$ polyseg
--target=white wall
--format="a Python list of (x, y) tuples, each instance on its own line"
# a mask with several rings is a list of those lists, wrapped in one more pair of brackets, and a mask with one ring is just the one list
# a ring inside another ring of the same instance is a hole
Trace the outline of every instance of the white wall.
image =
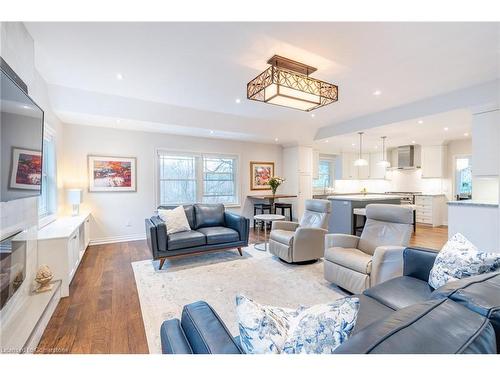
[[(155, 153), (158, 148), (186, 151), (236, 154), (240, 155), (241, 207), (230, 209), (249, 217), (253, 217), (253, 207), (246, 195), (253, 194), (262, 194), (262, 191), (251, 192), (249, 188), (250, 172), (249, 161), (275, 161), (276, 174), (281, 174), (282, 158), (282, 147), (274, 145), (182, 136), (75, 125), (66, 125), (64, 136), (64, 161), (62, 165), (66, 189), (78, 187), (84, 189), (82, 209), (91, 210), (94, 219), (91, 228), (92, 243), (141, 238), (145, 237), (144, 219), (151, 216), (156, 207), (155, 186)], [(89, 155), (133, 156), (137, 158), (137, 192), (123, 193), (88, 193), (87, 166), (87, 156)]]

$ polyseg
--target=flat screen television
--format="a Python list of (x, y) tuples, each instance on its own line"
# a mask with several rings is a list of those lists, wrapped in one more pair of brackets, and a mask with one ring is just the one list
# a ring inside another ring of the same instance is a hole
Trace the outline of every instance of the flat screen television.
[(42, 163), (43, 157), (42, 153), (44, 114), (42, 110), (27, 94), (4, 69), (0, 67), (0, 202), (3, 202), (40, 195), (42, 180)]

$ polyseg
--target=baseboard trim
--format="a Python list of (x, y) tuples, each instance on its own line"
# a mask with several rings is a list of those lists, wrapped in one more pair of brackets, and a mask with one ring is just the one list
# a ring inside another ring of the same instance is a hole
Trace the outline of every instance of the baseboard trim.
[(97, 245), (113, 243), (125, 242), (132, 241), (145, 240), (146, 238), (145, 234), (136, 234), (132, 235), (114, 236), (94, 239), (91, 239), (89, 245)]

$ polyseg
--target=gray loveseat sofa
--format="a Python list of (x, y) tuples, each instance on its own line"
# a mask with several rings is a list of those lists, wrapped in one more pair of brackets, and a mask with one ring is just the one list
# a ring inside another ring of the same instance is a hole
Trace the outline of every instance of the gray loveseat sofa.
[[(155, 260), (160, 260), (160, 270), (167, 258), (177, 256), (189, 254), (202, 253), (209, 251), (224, 250), (236, 248), (242, 256), (241, 248), (248, 246), (249, 230), (249, 219), (231, 212), (227, 212), (222, 204), (194, 204), (194, 205), (183, 205), (191, 230), (167, 235), (166, 223), (158, 216), (154, 216), (145, 220), (147, 243)], [(169, 209), (174, 207), (159, 206), (159, 208)]]
[[(362, 294), (355, 295), (360, 299), (360, 307), (355, 328), (349, 340), (337, 348), (334, 354), (451, 354), (455, 353), (494, 354), (500, 351), (500, 272), (490, 273), (451, 282), (436, 290), (432, 289), (427, 282), (436, 255), (435, 251), (407, 247), (404, 252), (404, 276), (395, 278), (368, 289)], [(238, 338), (233, 337), (217, 314), (206, 302), (198, 301), (184, 307), (181, 318), (168, 320), (163, 323), (160, 330), (163, 354), (242, 354)]]

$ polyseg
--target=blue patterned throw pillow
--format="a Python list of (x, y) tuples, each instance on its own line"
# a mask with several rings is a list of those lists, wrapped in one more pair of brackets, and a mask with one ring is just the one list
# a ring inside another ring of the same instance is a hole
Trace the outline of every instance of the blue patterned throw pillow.
[(300, 354), (314, 354), (331, 353), (340, 345), (348, 339), (354, 327), (359, 307), (359, 300), (354, 297), (342, 298), (329, 304), (321, 304), (306, 308), (291, 309), (261, 305), (239, 294), (236, 299), (240, 336), (240, 343), (244, 352), (248, 354), (267, 354), (271, 353)]
[(436, 289), (451, 281), (453, 281), (467, 277), (495, 271), (500, 268), (500, 253), (490, 253), (482, 252), (461, 234), (457, 233), (446, 243), (436, 257), (433, 267), (430, 272), (428, 284)]

